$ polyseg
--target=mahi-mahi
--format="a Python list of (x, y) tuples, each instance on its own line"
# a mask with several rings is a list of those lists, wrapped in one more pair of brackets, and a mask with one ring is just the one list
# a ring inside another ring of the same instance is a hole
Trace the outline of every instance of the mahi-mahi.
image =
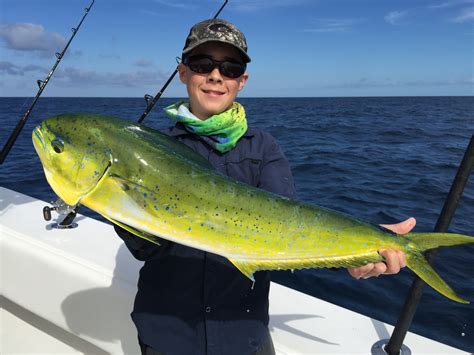
[(353, 267), (384, 260), (378, 251), (382, 249), (402, 250), (406, 255), (408, 267), (441, 294), (457, 302), (468, 303), (454, 292), (428, 264), (422, 253), (427, 249), (473, 243), (474, 237), (447, 233), (412, 233), (397, 235), (340, 212), (291, 199), (243, 184), (218, 172), (202, 157), (174, 139), (148, 127), (117, 118), (85, 114), (69, 114), (49, 118), (33, 130), (33, 143), (42, 163), (47, 180), (57, 195), (70, 205), (83, 204), (136, 235), (159, 245), (159, 237), (227, 257), (244, 274), (252, 280), (255, 271), (264, 270), (333, 267)]

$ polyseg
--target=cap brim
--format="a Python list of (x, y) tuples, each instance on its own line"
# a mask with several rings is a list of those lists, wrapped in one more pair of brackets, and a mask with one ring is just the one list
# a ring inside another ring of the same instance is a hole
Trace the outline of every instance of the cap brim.
[(213, 42), (224, 43), (230, 45), (238, 50), (244, 60), (245, 64), (251, 62), (251, 58), (249, 57), (247, 53), (240, 48), (234, 45), (234, 44), (224, 40), (212, 39), (204, 39), (197, 42), (191, 46), (182, 51), (182, 55), (187, 54), (199, 46), (205, 43)]

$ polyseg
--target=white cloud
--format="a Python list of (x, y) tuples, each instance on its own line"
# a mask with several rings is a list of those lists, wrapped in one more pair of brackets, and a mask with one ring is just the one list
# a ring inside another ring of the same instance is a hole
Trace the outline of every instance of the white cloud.
[(162, 15), (161, 13), (154, 11), (146, 9), (139, 9), (139, 13), (140, 12), (147, 15), (157, 16)]
[[(250, 12), (254, 12), (271, 9), (271, 8), (294, 7), (307, 3), (311, 3), (312, 0), (233, 0), (228, 2), (226, 9), (229, 11)], [(182, 0), (178, 1), (168, 0), (152, 0), (157, 4), (159, 4), (161, 9), (165, 7), (173, 8), (185, 11), (193, 11), (199, 8), (199, 4), (193, 0)], [(152, 15), (160, 15), (155, 9), (150, 9), (141, 9), (140, 12)], [(210, 0), (206, 1), (216, 5), (216, 9), (220, 7), (224, 2), (221, 0)]]
[(141, 67), (149, 67), (153, 66), (153, 61), (143, 58), (141, 58), (134, 62), (135, 67), (136, 66)]
[(99, 58), (108, 59), (120, 59), (121, 57), (121, 56), (117, 54), (103, 53), (99, 53), (98, 56)]
[(384, 17), (384, 20), (388, 23), (393, 25), (399, 22), (407, 16), (408, 12), (409, 11), (393, 11), (389, 13)]
[(349, 19), (331, 19), (319, 18), (321, 19), (316, 19), (314, 28), (305, 29), (304, 31), (307, 32), (326, 33), (333, 32), (345, 32), (349, 30), (354, 24), (361, 20)]
[(63, 70), (59, 69), (56, 75), (56, 83), (60, 85), (71, 85), (85, 87), (99, 86), (110, 87), (122, 87), (126, 88), (150, 85), (158, 85), (168, 78), (169, 74), (159, 70), (157, 71), (146, 71), (140, 70), (132, 72), (120, 73), (100, 73), (93, 70), (85, 70), (72, 67), (68, 67)]
[(325, 86), (328, 88), (367, 88), (400, 87), (418, 87), (445, 86), (462, 85), (471, 86), (474, 82), (474, 78), (470, 77), (453, 79), (427, 80), (418, 80), (404, 81), (392, 80), (391, 78), (387, 78), (384, 80), (372, 80), (364, 77), (358, 80), (334, 84)]
[(265, 0), (236, 0), (229, 2), (229, 6), (233, 9), (238, 11), (247, 12), (253, 12), (271, 8), (294, 7), (302, 4), (308, 2), (308, 0), (271, 0), (273, 1)]
[(468, 8), (463, 10), (461, 14), (454, 18), (452, 21), (458, 23), (462, 23), (474, 20), (474, 7), (470, 8)]
[(37, 72), (46, 74), (49, 70), (47, 68), (36, 65), (24, 65), (26, 66), (17, 65), (7, 61), (0, 61), (0, 73), (4, 74), (5, 75), (20, 76), (24, 76), (26, 73), (31, 72)]
[(0, 37), (4, 42), (7, 48), (22, 51), (35, 51), (43, 54), (50, 54), (60, 50), (66, 45), (66, 39), (58, 33), (48, 32), (44, 31), (44, 26), (30, 23), (18, 23), (14, 24), (4, 24), (0, 25)]
[[(384, 18), (387, 23), (394, 25), (399, 24), (410, 18), (421, 18), (421, 16), (426, 16), (435, 12), (443, 14), (445, 18), (447, 17), (450, 22), (463, 23), (474, 19), (474, 7), (470, 6), (466, 9), (466, 4), (474, 4), (474, 0), (451, 0), (432, 5), (415, 7), (406, 10), (389, 12)], [(453, 16), (454, 11), (461, 11), (458, 9), (463, 7), (465, 7), (458, 16), (454, 17)]]
[(192, 10), (196, 8), (196, 4), (193, 2), (179, 2), (175, 1), (159, 0), (155, 0), (153, 1), (163, 6), (170, 7), (185, 10)]
[(427, 8), (434, 9), (442, 9), (456, 6), (461, 5), (468, 3), (474, 3), (474, 0), (451, 0), (453, 1), (449, 1), (434, 5), (427, 6), (429, 7)]

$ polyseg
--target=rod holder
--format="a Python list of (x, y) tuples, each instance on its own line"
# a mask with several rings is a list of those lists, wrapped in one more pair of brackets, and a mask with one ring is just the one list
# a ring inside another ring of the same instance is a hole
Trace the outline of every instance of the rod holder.
[(50, 221), (52, 217), (51, 211), (56, 211), (58, 214), (58, 220), (61, 220), (61, 222), (52, 224), (52, 227), (61, 229), (70, 228), (75, 228), (78, 224), (73, 222), (77, 214), (79, 209), (79, 205), (72, 206), (67, 204), (62, 200), (58, 199), (57, 201), (51, 202), (51, 206), (45, 206), (42, 211), (43, 213), (43, 217), (46, 221)]
[[(373, 344), (373, 345), (371, 349), (371, 355), (387, 355), (386, 348), (387, 342), (388, 344), (389, 339), (382, 339)], [(406, 346), (407, 345), (402, 344), (401, 348), (398, 354), (399, 355), (412, 355), (412, 353), (411, 349)]]

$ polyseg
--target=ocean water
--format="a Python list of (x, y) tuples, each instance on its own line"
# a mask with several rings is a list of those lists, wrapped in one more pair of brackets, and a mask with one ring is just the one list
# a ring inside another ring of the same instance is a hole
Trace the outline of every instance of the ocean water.
[[(373, 223), (394, 223), (412, 216), (417, 218), (416, 232), (432, 231), (470, 138), (474, 131), (474, 97), (381, 97), (377, 98), (245, 98), (238, 100), (245, 106), (249, 123), (270, 132), (277, 140), (290, 161), (299, 199), (348, 213)], [(23, 131), (4, 164), (0, 166), (0, 185), (48, 201), (54, 200), (55, 196), (46, 181), (42, 169), (31, 142), (31, 130), (46, 117), (57, 114), (79, 112), (111, 115), (135, 121), (139, 118), (145, 107), (145, 100), (138, 98), (40, 98)], [(396, 322), (413, 277), (412, 271), (406, 270), (395, 276), (383, 276), (366, 280), (354, 280), (343, 270), (311, 270), (273, 273), (276, 281), (317, 297), (392, 324)], [(424, 294), (410, 330), (417, 333), (470, 352), (474, 352), (474, 305), (457, 304), (425, 286)], [(474, 302), (474, 245), (443, 249), (437, 254), (436, 269), (460, 295)], [(0, 145), (3, 146), (14, 127), (29, 105), (31, 98), (0, 98)], [(474, 235), (474, 177), (470, 178), (450, 227), (452, 232)], [(174, 124), (160, 109), (176, 100), (166, 98), (161, 100), (143, 123), (159, 129)], [(84, 208), (80, 212), (101, 219), (98, 215)]]

